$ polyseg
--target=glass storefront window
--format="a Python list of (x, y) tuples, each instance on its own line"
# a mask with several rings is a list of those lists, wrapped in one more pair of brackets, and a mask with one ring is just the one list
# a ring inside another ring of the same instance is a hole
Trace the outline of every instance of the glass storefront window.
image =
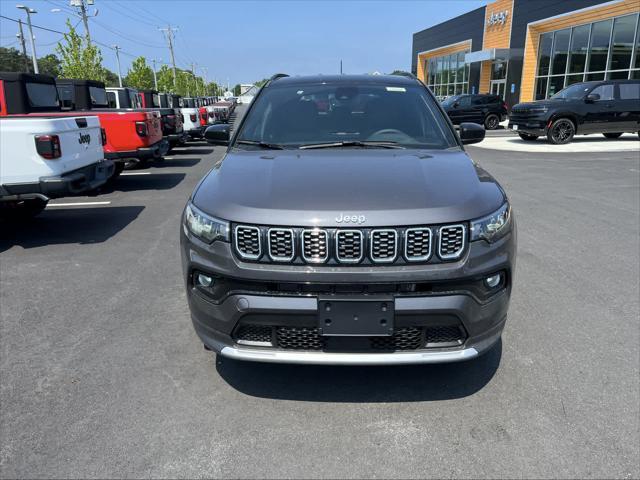
[(504, 62), (499, 62), (497, 61), (492, 63), (491, 80), (498, 80), (505, 79), (506, 77), (506, 63)]
[(571, 32), (570, 28), (564, 30), (556, 31), (554, 37), (554, 44), (552, 56), (552, 60), (551, 75), (564, 74), (566, 71), (569, 43)]
[(536, 89), (535, 100), (541, 100), (546, 98), (547, 77), (541, 77), (536, 80)]
[(576, 27), (572, 29), (572, 34), (569, 64), (569, 73), (580, 73), (584, 72), (586, 64), (586, 59), (588, 51), (588, 45), (591, 26), (589, 25), (581, 25), (583, 26)]
[(593, 23), (590, 46), (590, 53), (588, 66), (588, 70), (593, 72), (598, 71), (603, 71), (606, 69), (611, 29), (613, 21), (611, 19), (604, 21)]
[(536, 74), (535, 99), (548, 98), (566, 86), (583, 81), (598, 81), (608, 79), (632, 79), (640, 77), (640, 21), (639, 14), (631, 14), (551, 32), (546, 32), (540, 36), (538, 54), (538, 68)]
[(636, 25), (637, 15), (628, 15), (614, 19), (611, 54), (610, 56), (608, 70), (620, 70), (629, 69), (631, 62), (631, 57), (633, 49), (634, 39)]
[(538, 75), (543, 76), (549, 74), (549, 69), (551, 53), (552, 46), (553, 40), (553, 33), (552, 32), (541, 35), (540, 39), (539, 52), (539, 56)]
[(457, 94), (468, 93), (469, 89), (468, 87), (469, 65), (465, 63), (465, 54), (468, 52), (460, 52), (449, 55), (438, 57), (432, 57), (425, 64), (427, 71), (424, 77), (427, 81), (427, 85), (437, 98), (441, 99), (445, 97)]

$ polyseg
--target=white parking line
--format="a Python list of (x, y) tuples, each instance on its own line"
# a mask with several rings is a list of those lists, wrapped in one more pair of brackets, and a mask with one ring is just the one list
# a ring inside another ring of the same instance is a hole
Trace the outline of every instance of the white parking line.
[(77, 206), (83, 206), (104, 205), (108, 205), (112, 203), (109, 201), (98, 201), (96, 202), (85, 202), (63, 203), (51, 203), (47, 205), (47, 208), (52, 207), (56, 207)]
[(119, 175), (123, 176), (127, 176), (144, 175), (149, 175), (152, 173), (150, 172), (124, 172)]

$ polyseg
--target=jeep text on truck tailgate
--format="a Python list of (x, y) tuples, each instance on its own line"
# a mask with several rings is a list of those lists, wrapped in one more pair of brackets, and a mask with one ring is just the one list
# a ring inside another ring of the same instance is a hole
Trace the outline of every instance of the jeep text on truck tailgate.
[[(114, 163), (104, 159), (104, 133), (96, 116), (51, 117), (46, 113), (28, 115), (9, 115), (8, 111), (22, 110), (21, 104), (27, 100), (23, 95), (5, 97), (4, 88), (14, 75), (17, 79), (25, 74), (0, 73), (0, 151), (0, 216), (36, 215), (45, 207), (49, 199), (78, 194), (97, 188), (106, 182), (113, 173)], [(45, 109), (58, 101), (55, 87), (52, 83), (26, 82), (31, 110)]]
[(117, 162), (116, 168), (118, 173), (122, 171), (126, 162), (145, 162), (152, 159), (159, 159), (167, 152), (168, 146), (162, 137), (161, 123), (159, 113), (154, 111), (117, 110), (110, 108), (105, 89), (104, 83), (96, 81), (57, 78), (56, 82), (63, 109), (73, 111), (89, 111), (100, 118), (101, 124), (107, 133), (107, 143), (105, 147), (105, 156)]
[[(206, 347), (230, 358), (259, 361), (334, 364), (399, 364), (459, 361), (473, 358), (497, 344), (506, 321), (515, 268), (516, 228), (508, 200), (497, 180), (470, 159), (462, 144), (477, 143), (485, 137), (482, 125), (462, 123), (458, 134), (431, 92), (414, 77), (384, 75), (295, 77), (276, 75), (260, 90), (231, 140), (229, 124), (210, 125), (204, 133), (208, 143), (229, 144), (226, 155), (197, 186), (185, 208), (180, 236), (184, 278), (193, 325)], [(321, 112), (317, 105), (329, 101), (329, 108)]]

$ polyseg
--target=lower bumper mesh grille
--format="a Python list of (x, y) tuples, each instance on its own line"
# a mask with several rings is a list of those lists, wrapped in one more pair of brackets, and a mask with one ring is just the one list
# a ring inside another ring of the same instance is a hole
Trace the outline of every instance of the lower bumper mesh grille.
[[(452, 325), (453, 326), (401, 327), (395, 329), (393, 336), (383, 337), (356, 337), (358, 342), (365, 341), (371, 351), (402, 351), (462, 345), (466, 337), (464, 330), (460, 326)], [(276, 326), (249, 324), (242, 324), (236, 330), (234, 337), (239, 344), (255, 344), (260, 343), (264, 346), (271, 346), (285, 350), (295, 350), (318, 351), (327, 350), (328, 344), (327, 337), (321, 336), (317, 328), (309, 327)]]

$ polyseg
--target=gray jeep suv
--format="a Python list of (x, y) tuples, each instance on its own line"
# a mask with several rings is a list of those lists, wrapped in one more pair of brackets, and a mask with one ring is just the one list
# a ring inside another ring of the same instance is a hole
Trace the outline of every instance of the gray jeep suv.
[(481, 125), (462, 123), (458, 134), (430, 91), (413, 76), (333, 76), (291, 77), (276, 74), (259, 92), (231, 139), (228, 125), (213, 125), (204, 133), (209, 143), (229, 145), (225, 156), (196, 187), (184, 211), (181, 233), (181, 248), (184, 277), (194, 328), (208, 350), (239, 360), (317, 364), (401, 364), (447, 362), (471, 359), (491, 348), (499, 340), (506, 320), (515, 267), (516, 225), (505, 192), (493, 177), (470, 159), (462, 144), (482, 141), (485, 132)]

